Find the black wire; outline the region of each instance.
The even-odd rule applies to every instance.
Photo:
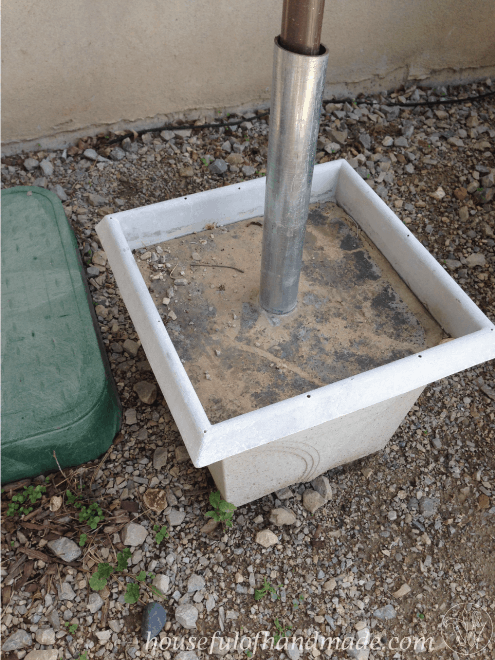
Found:
[[[138,131],[131,132],[108,141],[104,144],[109,145],[121,142],[128,137],[132,137],[145,134],[149,132],[156,132],[166,130],[183,130],[194,129],[217,128],[233,126],[237,126],[247,120],[242,118],[228,122],[211,123],[198,125],[194,124],[186,125],[178,125],[168,124],[160,127],[143,129]],[[495,95],[495,91],[479,95],[463,98],[449,99],[440,99],[431,101],[417,102],[396,103],[386,104],[382,102],[381,105],[387,105],[387,107],[407,107],[445,105],[462,103],[480,100]],[[336,104],[349,103],[356,103],[356,99],[348,98],[343,99],[335,99],[323,100],[322,104],[332,103]],[[381,103],[374,99],[358,99],[358,103],[376,104]],[[271,111],[267,111],[256,115],[256,120],[269,115]]]

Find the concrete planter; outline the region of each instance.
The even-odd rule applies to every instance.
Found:
[[[427,384],[495,357],[495,327],[391,210],[345,161],[339,160],[314,167],[311,202],[333,200],[352,217],[443,329],[454,339],[448,342],[354,376],[216,424],[211,424],[188,377],[138,269],[131,250],[202,230],[209,223],[224,225],[263,215],[266,180],[262,178],[107,216],[99,223],[97,230],[121,292],[152,368],[195,466],[208,466],[225,499],[237,505],[249,502],[290,484],[309,481],[333,467],[359,458],[383,448]]]

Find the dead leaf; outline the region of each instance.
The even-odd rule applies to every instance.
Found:
[[[58,511],[61,507],[63,502],[63,498],[60,496],[53,496],[50,501],[50,511],[54,512]]]
[[[161,513],[168,505],[166,495],[164,490],[158,489],[148,489],[143,496],[143,500],[146,506],[157,513]]]
[[[406,595],[411,591],[411,587],[407,584],[404,584],[392,595],[396,598],[401,598]]]
[[[484,494],[481,494],[478,500],[478,505],[480,509],[486,509],[490,507],[490,500],[488,496]]]

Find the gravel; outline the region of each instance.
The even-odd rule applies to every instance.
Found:
[[[36,633],[52,627],[59,656],[69,660],[87,651],[89,658],[147,658],[139,632],[142,607],[155,597],[143,586],[139,604],[125,603],[125,578],[110,577],[106,588],[97,594],[87,585],[97,561],[115,563],[115,552],[131,547],[130,574],[148,571],[167,584],[165,635],[187,636],[186,625],[209,637],[217,630],[234,637],[237,630],[253,636],[262,629],[275,633],[275,619],[305,638],[313,634],[356,637],[357,623],[382,638],[413,634],[433,636],[440,645],[435,658],[452,657],[439,640],[439,625],[448,608],[463,602],[485,609],[494,618],[495,580],[492,555],[495,517],[495,378],[493,363],[486,363],[427,386],[384,450],[324,474],[325,479],[290,486],[236,510],[231,529],[205,517],[214,485],[207,468],[196,469],[184,458],[182,438],[158,388],[152,403],[143,402],[136,384],[157,386],[93,227],[103,215],[197,192],[263,174],[266,168],[268,124],[256,115],[241,118],[247,127],[149,132],[149,137],[107,147],[104,137],[83,140],[66,151],[36,152],[2,159],[2,186],[30,185],[43,174],[40,163],[47,160],[54,168],[44,179],[62,200],[85,264],[91,268],[89,285],[103,339],[123,406],[123,430],[103,458],[64,472],[102,506],[106,520],[96,533],[77,521],[77,511],[66,502],[58,512],[49,511],[49,498],[65,491],[62,474],[58,492],[50,485],[39,517],[29,518],[38,529],[27,528],[4,515],[2,523],[2,636],[6,643],[44,654]],[[431,107],[393,108],[396,100],[434,100],[442,91],[412,86],[390,94],[377,94],[373,103],[328,103],[321,120],[316,162],[346,158],[491,320],[495,319],[494,100]],[[66,562],[52,550],[57,534],[77,547],[83,529],[89,539],[81,554]],[[143,496],[151,488],[166,492],[167,507],[158,513],[146,507]],[[489,82],[446,90],[455,97],[495,90]],[[157,255],[152,267],[174,265],[173,256],[143,246],[142,251]],[[181,324],[172,285],[166,294],[176,319],[166,317],[165,324]],[[279,595],[253,598],[266,579]],[[167,525],[170,536],[157,545],[153,525]],[[207,652],[183,650],[171,656],[203,660]],[[205,585],[189,593],[188,584],[193,575]],[[184,168],[192,168],[194,176],[179,176]],[[179,278],[191,281],[190,267]],[[31,558],[22,549],[43,553]],[[325,146],[339,144],[338,154]],[[78,625],[72,634],[65,623]],[[381,652],[368,657],[393,657]],[[296,650],[284,653],[296,660]],[[191,254],[202,248],[192,243]],[[11,498],[7,487],[1,498]]]

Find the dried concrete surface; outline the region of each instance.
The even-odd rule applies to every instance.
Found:
[[[258,305],[263,218],[244,221],[218,229],[205,231],[159,244],[135,251],[136,261],[201,402],[211,422],[216,423],[357,374],[439,344],[446,335],[370,241],[343,210],[331,202],[311,207],[305,241],[297,309],[286,316],[267,315]]]

